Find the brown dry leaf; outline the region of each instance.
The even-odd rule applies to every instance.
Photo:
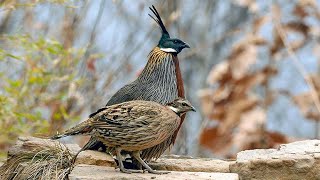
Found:
[[[264,24],[270,21],[271,20],[270,16],[264,16],[260,17],[254,20],[253,25],[253,32],[254,34],[258,33],[258,32]]]
[[[225,61],[222,62],[214,66],[210,72],[207,79],[207,83],[213,85],[213,84],[218,82],[222,80],[223,78],[224,80],[223,76],[224,77],[227,75],[229,67],[229,62]]]
[[[316,0],[299,0],[298,3],[299,5],[304,6],[316,7],[317,5],[317,4]]]
[[[269,89],[268,87],[266,90],[265,97],[263,102],[263,106],[266,107],[267,107],[273,104],[273,103],[276,99],[278,94],[278,91]]]
[[[297,4],[294,9],[293,12],[293,14],[301,18],[303,18],[309,15],[309,13],[305,10],[303,5],[299,4]]]
[[[266,121],[266,111],[258,107],[257,107],[243,114],[242,114],[240,123],[238,127],[237,131],[230,129],[223,133],[219,132],[219,127],[221,123],[217,126],[213,128],[208,128],[204,130],[200,137],[200,144],[205,147],[211,150],[217,155],[233,157],[235,156],[235,152],[248,149],[265,148],[273,148],[277,147],[277,145],[285,143],[289,141],[287,137],[279,133],[275,132],[267,132],[264,128]]]
[[[310,90],[309,92],[303,93],[292,97],[293,102],[298,106],[302,114],[307,118],[309,118],[313,120],[320,120],[320,114],[315,107],[313,98],[312,98],[311,94],[312,92]]]
[[[320,58],[320,43],[316,43],[313,47],[313,54],[318,58]]]
[[[241,151],[251,149],[261,149],[278,148],[280,144],[285,144],[289,142],[288,137],[280,133],[276,132],[269,132],[264,129],[262,129],[258,132],[250,135],[250,141],[247,142],[240,147],[242,148],[237,151]]]
[[[234,88],[234,94],[241,97],[245,95],[250,89],[257,85],[262,83],[267,77],[262,71],[254,73],[250,74],[249,74],[238,80],[234,83],[236,88]]]
[[[286,143],[288,142],[287,137],[279,133],[273,132],[269,132],[265,130],[266,116],[266,111],[258,107],[242,115],[240,123],[238,127],[238,131],[234,134],[233,141],[233,143],[238,151],[250,149],[265,148],[273,148],[279,144]]]
[[[175,10],[177,11],[172,12],[169,17],[168,20],[169,18],[169,22],[175,22],[181,15],[181,11],[179,10]]]
[[[250,89],[255,86],[259,84],[265,84],[268,79],[276,74],[277,74],[277,69],[274,67],[270,65],[271,66],[267,66],[260,70],[256,72],[249,74],[245,77],[239,80],[235,83],[238,86],[243,86],[245,87],[244,91],[248,91],[246,90]],[[242,92],[244,93],[246,92]]]
[[[312,83],[315,87],[315,88],[319,95],[320,91],[320,78],[318,74],[309,74],[309,78],[311,79]]]
[[[215,103],[213,110],[212,108],[212,112],[209,114],[208,118],[213,120],[222,121],[225,119],[226,113],[226,107],[225,109],[226,104],[222,104],[216,105]]]
[[[308,34],[310,30],[309,26],[304,23],[305,22],[297,21],[293,21],[283,25],[284,29],[287,34],[292,33],[299,33],[303,35],[303,37],[301,38],[295,39],[290,41],[290,47],[294,50],[296,50],[300,48],[305,44],[307,40]],[[294,37],[298,37],[300,36],[296,36]]]
[[[274,27],[273,25],[273,43],[271,49],[270,47],[270,52],[272,56],[276,56],[279,51],[284,47],[284,43],[281,38],[281,37],[278,32],[275,25]],[[272,20],[274,21],[276,20],[281,21],[281,10],[279,6],[275,4],[273,4],[271,9],[272,13]]]
[[[290,32],[291,33],[298,33],[302,35],[303,35],[303,37],[292,40],[289,42],[290,46],[293,50],[296,50],[302,47],[306,42],[310,29],[308,25],[301,21],[292,21],[290,22],[285,24],[281,24],[281,25],[283,28],[284,33],[288,34],[285,36],[288,36]],[[284,43],[276,28],[277,27],[274,27],[273,32],[273,44],[270,51],[272,56],[276,56],[278,52],[284,48]],[[298,37],[300,36],[296,36],[294,37]]]
[[[254,132],[255,132],[265,125],[266,121],[266,114],[265,110],[259,107],[257,107],[255,108],[242,114],[238,128],[239,128],[239,132],[243,133]]]
[[[229,95],[230,97],[231,92],[231,88],[228,86],[220,86],[219,88],[212,93],[212,99],[215,104],[218,104],[226,100],[228,100]]]
[[[241,40],[235,44],[233,45],[231,54],[228,59],[233,59],[233,57],[237,56],[237,54],[241,53],[243,51],[245,46],[250,45],[266,45],[267,43],[267,41],[261,36],[253,34],[248,34]]]
[[[257,98],[253,96],[248,96],[250,97],[245,97],[237,99],[231,102],[229,102],[225,108],[225,118],[221,120],[222,122],[219,127],[219,133],[225,133],[228,129],[232,129],[236,126],[237,126],[242,116],[245,112],[249,111],[253,108],[258,104],[258,98]]]
[[[290,142],[291,142],[288,137],[283,134],[282,134],[278,132],[273,132],[265,131],[266,142],[267,141],[270,149],[271,147],[275,148],[280,145],[282,144],[286,144]]]
[[[310,105],[314,104],[313,103],[312,99],[310,95],[310,93],[303,93],[292,97],[293,102],[299,107],[300,111],[304,114],[306,114],[309,110]]]
[[[303,39],[301,40],[296,40],[291,42],[290,45],[290,47],[293,48],[291,49],[295,51],[300,49],[306,42],[305,40],[307,39]]]
[[[268,44],[267,43],[267,42],[263,37],[255,35],[248,35],[239,42],[233,46],[232,51],[230,55],[227,60],[230,62],[230,66],[229,64],[231,70],[232,76],[235,79],[239,79],[245,76],[251,66],[252,65],[256,62],[257,56],[257,46],[264,45]]]
[[[91,57],[87,60],[86,65],[88,70],[94,73],[95,72],[96,72],[95,64],[96,58],[92,57]]]
[[[209,89],[203,89],[198,92],[198,96],[200,99],[201,106],[202,112],[203,112],[205,116],[209,117],[212,113],[214,107],[213,104],[214,104],[212,98],[213,90]]]
[[[259,10],[259,7],[256,1],[254,0],[234,0],[235,3],[241,6],[246,7],[248,8],[250,12],[255,13]]]
[[[320,27],[318,26],[313,26],[309,27],[310,30],[309,31],[310,35],[316,37],[314,38],[319,38],[320,34]]]
[[[280,18],[282,14],[281,10],[279,6],[280,5],[274,4],[272,4],[271,10],[272,14],[272,18],[275,19],[280,19]]]
[[[244,46],[238,47],[238,48],[234,50],[229,58],[230,58],[231,66],[230,66],[233,78],[235,79],[239,79],[243,77],[246,73],[251,65],[255,63],[257,54],[257,50],[256,46],[252,45],[246,45]]]
[[[288,23],[283,25],[283,27],[287,30],[294,31],[302,34],[306,37],[308,34],[309,30],[309,26],[304,23],[305,22],[299,21],[292,21]]]
[[[240,119],[238,129],[236,132],[233,137],[233,143],[237,150],[240,151],[245,149],[252,144],[253,144],[260,141],[261,137],[261,132],[265,124],[266,118],[266,114],[264,110],[260,108],[257,107],[245,113],[241,116],[241,121]]]
[[[200,138],[199,140],[201,145],[209,149],[213,152],[218,155],[224,156],[225,157],[230,154],[229,152],[232,146],[232,134],[231,132],[224,134],[219,134],[218,131],[217,127],[212,127],[214,128],[207,128],[203,130],[200,136]]]
[[[200,99],[202,110],[206,116],[210,119],[221,121],[223,120],[225,116],[226,110],[225,106],[227,106],[227,104],[226,103],[230,101],[229,99],[230,89],[224,86],[220,86],[218,89],[214,90],[208,89],[204,89],[198,92],[198,97],[199,95]]]
[[[276,56],[279,51],[284,47],[284,43],[281,37],[276,29],[276,27],[274,27],[273,32],[273,40],[272,47],[270,49],[270,53],[272,56]]]
[[[245,38],[248,39],[243,43],[251,44],[259,46],[267,45],[268,43],[267,41],[264,37],[257,35],[252,34],[254,35],[249,35]]]

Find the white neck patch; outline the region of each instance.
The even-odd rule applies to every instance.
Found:
[[[176,52],[174,53],[178,52],[174,49],[172,48],[160,48],[161,51],[162,49],[162,51],[170,53],[171,52]]]
[[[177,108],[171,106],[168,106],[170,109],[176,113],[180,112],[179,111]]]

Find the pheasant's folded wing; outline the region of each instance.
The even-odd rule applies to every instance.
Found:
[[[110,106],[95,116],[95,121],[92,122],[93,126],[99,134],[105,137],[126,137],[132,140],[136,138],[142,138],[146,133],[150,133],[150,131],[154,131],[161,126],[161,122],[160,118],[163,118],[163,116],[167,116],[167,112],[164,112],[164,108],[161,108],[160,105],[156,105],[152,102],[148,103],[145,101],[136,101],[134,102],[130,102],[124,103],[120,105],[116,105]]]
[[[158,118],[162,116],[163,112],[162,112],[164,108],[157,104],[152,102],[142,101],[131,101],[133,102],[128,102],[103,108],[100,111],[97,115],[93,117],[95,119],[94,124],[97,125],[99,124],[107,126],[121,126],[121,127],[138,125],[143,124],[141,125],[146,125],[154,121],[154,119]]]

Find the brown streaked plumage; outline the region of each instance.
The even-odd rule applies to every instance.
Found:
[[[119,164],[121,171],[129,173],[134,171],[124,169],[121,159],[121,151],[123,150],[128,152],[132,152],[132,156],[136,158],[150,173],[160,173],[153,170],[140,158],[140,151],[157,145],[164,141],[169,137],[172,136],[179,126],[181,121],[180,116],[189,111],[195,111],[191,104],[186,99],[179,98],[164,106],[155,102],[138,100],[126,102],[119,104],[108,106],[101,109],[101,111],[94,116],[61,134],[52,137],[52,139],[58,139],[66,136],[77,135],[90,135],[94,137],[105,144],[106,146],[114,148]]]

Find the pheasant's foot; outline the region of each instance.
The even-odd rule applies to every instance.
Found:
[[[145,171],[149,171],[147,172],[154,174],[167,174],[171,172],[167,171],[159,171],[151,169],[149,169]]]

